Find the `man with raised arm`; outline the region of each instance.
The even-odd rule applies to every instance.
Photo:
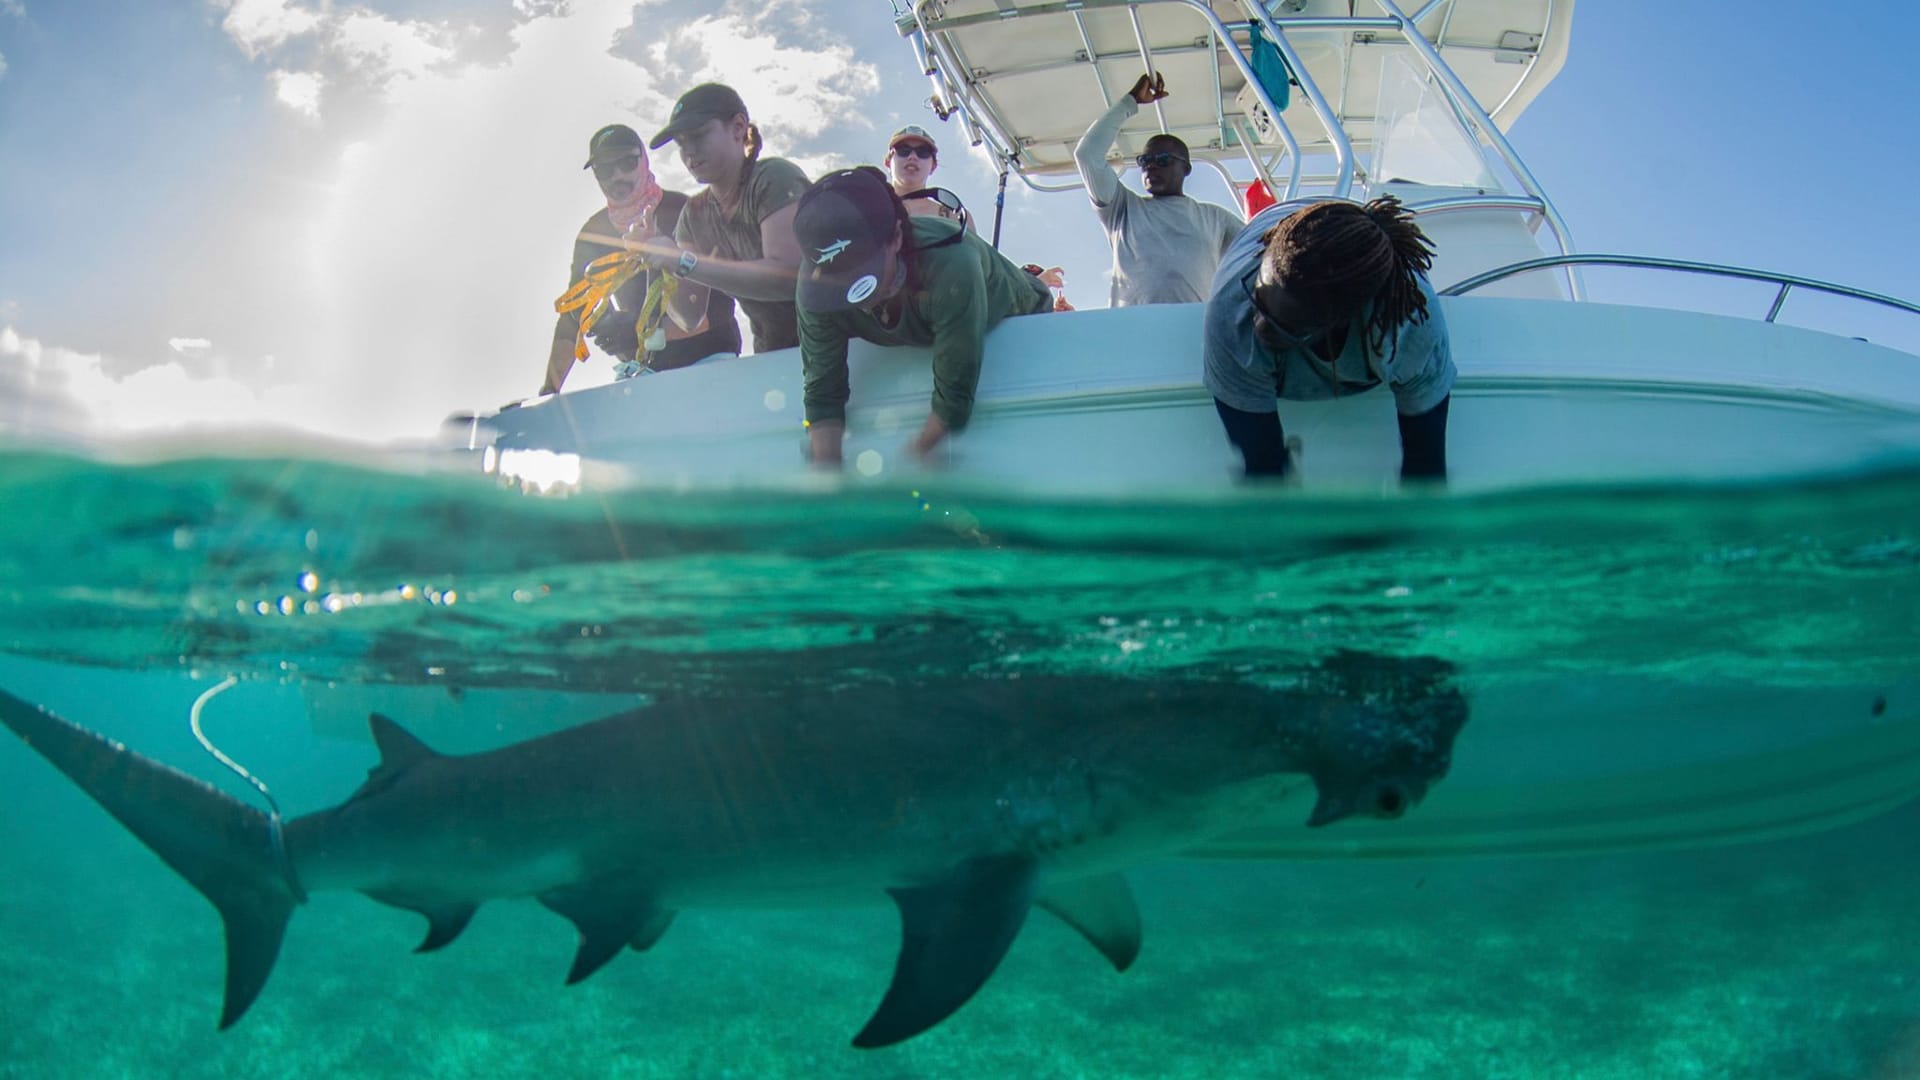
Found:
[[[1143,197],[1122,186],[1106,159],[1124,123],[1143,106],[1168,96],[1163,76],[1142,75],[1130,91],[1090,127],[1075,148],[1075,161],[1102,225],[1107,229],[1113,254],[1111,302],[1113,306],[1206,301],[1210,282],[1226,248],[1244,224],[1232,211],[1219,205],[1197,201],[1184,194],[1184,181],[1193,172],[1189,150],[1183,140],[1170,134],[1153,135],[1135,160],[1148,195]]]

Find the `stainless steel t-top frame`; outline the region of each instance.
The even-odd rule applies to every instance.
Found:
[[[1214,93],[1216,129],[1234,134],[1252,174],[1283,200],[1299,197],[1310,182],[1317,193],[1350,198],[1356,171],[1355,143],[1289,34],[1340,32],[1348,42],[1373,44],[1385,37],[1399,37],[1421,61],[1449,107],[1478,144],[1491,148],[1522,190],[1495,195],[1447,197],[1418,208],[1428,213],[1517,209],[1545,221],[1561,254],[1573,252],[1571,235],[1555,206],[1489,114],[1417,25],[1439,11],[1444,15],[1436,38],[1444,42],[1457,0],[1429,0],[1410,17],[1392,0],[1362,0],[1379,14],[1334,16],[1298,14],[1309,6],[1296,0],[1217,0],[1047,0],[1037,3],[996,0],[994,9],[946,16],[939,0],[893,0],[897,28],[912,46],[933,88],[933,101],[943,117],[957,113],[973,144],[986,147],[1005,172],[1013,172],[1034,191],[1064,191],[1079,188],[1078,181],[1045,183],[1036,179],[1030,138],[1010,125],[983,90],[987,80],[1088,65],[1103,103],[1116,100],[1098,64],[1125,55],[1097,52],[1086,21],[1091,12],[1126,12],[1141,63],[1149,73],[1158,69],[1156,60],[1204,50],[1215,54]],[[967,30],[1010,20],[1070,20],[1082,47],[1076,54],[1040,64],[990,71],[969,68],[962,60],[957,40]],[[1303,140],[1254,71],[1249,26],[1258,26],[1283,59],[1323,138]],[[1241,110],[1230,110],[1220,91],[1220,61],[1234,65],[1282,145],[1270,159],[1258,152],[1250,118]],[[1183,7],[1193,12],[1204,35],[1158,44],[1149,41],[1139,17],[1142,7]],[[1238,156],[1220,149],[1195,149],[1195,158],[1212,166],[1232,187],[1244,186],[1228,169],[1228,160]],[[1332,155],[1330,175],[1302,177],[1303,143]],[[1290,166],[1284,183],[1277,182],[1273,168],[1284,157]],[[1245,17],[1229,27],[1216,8]],[[1348,67],[1342,64],[1340,100],[1346,99]],[[1539,54],[1511,49],[1529,66]],[[1164,111],[1155,112],[1162,132],[1169,129]],[[1548,24],[1556,15],[1552,0],[1547,1]],[[1569,287],[1578,295],[1578,282],[1569,274]]]

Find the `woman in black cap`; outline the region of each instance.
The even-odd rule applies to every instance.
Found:
[[[982,366],[986,333],[1005,318],[1052,310],[1050,289],[958,222],[910,213],[880,170],[866,166],[827,174],[801,202],[793,224],[808,261],[797,284],[806,415],[813,463],[831,468],[840,464],[850,390],[847,360],[849,339],[858,338],[884,346],[908,344],[931,348],[933,388],[928,416],[907,449],[923,459],[969,422]]]
[[[793,231],[794,206],[810,184],[799,167],[782,158],[761,158],[762,138],[738,93],[726,86],[710,82],[690,89],[676,102],[667,125],[648,143],[653,150],[673,141],[693,179],[708,186],[690,198],[669,242],[662,237],[633,244],[654,263],[684,280],[670,310],[676,324],[691,329],[705,312],[709,288],[734,296],[747,315],[758,353],[798,344],[794,290],[802,253]]]

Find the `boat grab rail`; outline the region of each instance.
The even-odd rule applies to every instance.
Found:
[[[1461,296],[1493,283],[1521,274],[1546,269],[1593,265],[1665,270],[1771,283],[1780,286],[1763,321],[1775,322],[1792,288],[1798,288],[1865,301],[1920,316],[1920,304],[1890,296],[1822,280],[1777,272],[1718,264],[1656,257],[1597,253],[1555,255],[1521,261],[1474,275],[1439,290],[1440,296]]]

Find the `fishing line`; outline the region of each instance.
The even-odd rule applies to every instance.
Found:
[[[271,849],[275,862],[298,900],[303,903],[308,896],[294,871],[284,840],[283,815],[267,785],[222,751],[205,735],[201,723],[201,715],[206,702],[237,684],[237,678],[229,675],[224,680],[200,694],[190,708],[189,720],[191,731],[204,749],[218,761],[255,788],[263,797],[270,808],[268,819]]]

